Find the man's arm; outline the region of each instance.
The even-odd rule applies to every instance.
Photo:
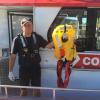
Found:
[[[13,68],[15,63],[16,57],[17,52],[18,54],[18,47],[19,49],[18,44],[18,40],[16,36],[13,40],[11,48],[11,55],[9,59],[9,75],[8,76],[11,81],[14,81],[15,79],[14,75],[13,74]]]
[[[9,72],[12,72],[16,58],[16,54],[11,54],[9,61]]]
[[[39,40],[39,46],[41,47],[50,49],[54,47],[54,46],[53,42],[47,43],[49,42],[42,37],[43,36],[37,35]]]
[[[13,69],[16,58],[16,54],[11,54],[9,61],[9,75],[8,76],[11,81],[14,81],[15,79],[14,75],[13,74]]]

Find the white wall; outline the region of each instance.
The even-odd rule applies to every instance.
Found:
[[[8,26],[7,12],[7,10],[1,8],[0,11],[0,48],[9,48],[9,39]]]
[[[53,50],[45,49],[46,50],[42,49],[44,50],[40,50],[41,60],[41,66],[42,70],[41,77],[41,86],[44,87],[57,87],[56,80],[57,79],[56,74],[56,67],[57,59],[54,57]],[[60,9],[60,7],[36,7],[36,8],[32,10],[36,11],[34,13],[33,19],[35,26],[35,31],[39,34],[44,38],[47,39],[47,32],[50,26],[54,20]]]
[[[35,31],[39,34],[45,39],[47,39],[47,33],[50,26],[56,17],[58,13],[61,8],[62,7],[35,7],[37,8],[33,8],[33,12],[34,14],[33,19],[34,27]],[[51,68],[54,67],[55,69],[56,65],[56,61],[57,63],[55,56],[54,58],[53,50],[44,49],[46,50],[42,49],[40,50],[41,60],[42,58],[41,62],[41,66],[43,69],[43,67],[47,68]]]
[[[41,34],[46,40],[47,38],[47,32],[50,26],[54,20],[56,16],[61,8],[62,7],[35,7],[37,8],[33,9],[34,13],[34,17],[33,17],[35,25],[35,31],[39,34]]]

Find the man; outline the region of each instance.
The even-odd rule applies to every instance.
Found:
[[[45,48],[44,47],[50,48],[51,46],[51,44],[47,44],[49,43],[45,40],[39,35],[34,32],[33,33],[33,29],[32,20],[29,18],[23,18],[21,21],[21,25],[22,33],[18,34],[14,39],[12,44],[10,60],[9,61],[9,74],[8,76],[11,81],[14,81],[15,79],[14,75],[13,74],[13,67],[15,62],[16,56],[16,54],[18,54],[19,68],[19,73],[20,85],[23,86],[27,86],[31,83],[32,86],[40,86],[41,84],[41,72],[40,63],[41,59],[39,53],[39,48],[41,47]],[[27,94],[27,90],[25,89],[21,89],[21,91],[20,95],[22,96],[26,96]],[[40,95],[40,91],[38,90],[33,91],[34,95]]]

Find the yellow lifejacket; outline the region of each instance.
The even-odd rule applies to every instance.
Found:
[[[55,57],[59,60],[62,58],[61,55],[61,50],[64,50],[64,57],[67,59],[65,60],[72,61],[75,56],[77,55],[76,48],[74,43],[75,33],[75,29],[71,26],[73,25],[67,25],[66,23],[66,34],[68,38],[68,41],[64,42],[62,41],[62,37],[64,33],[64,25],[60,25],[55,28],[52,34],[52,38],[54,46],[54,53]]]

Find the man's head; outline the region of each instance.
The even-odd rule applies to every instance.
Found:
[[[28,35],[32,33],[33,29],[32,20],[30,18],[26,17],[27,18],[23,18],[21,21],[21,25],[22,31],[23,33]]]

